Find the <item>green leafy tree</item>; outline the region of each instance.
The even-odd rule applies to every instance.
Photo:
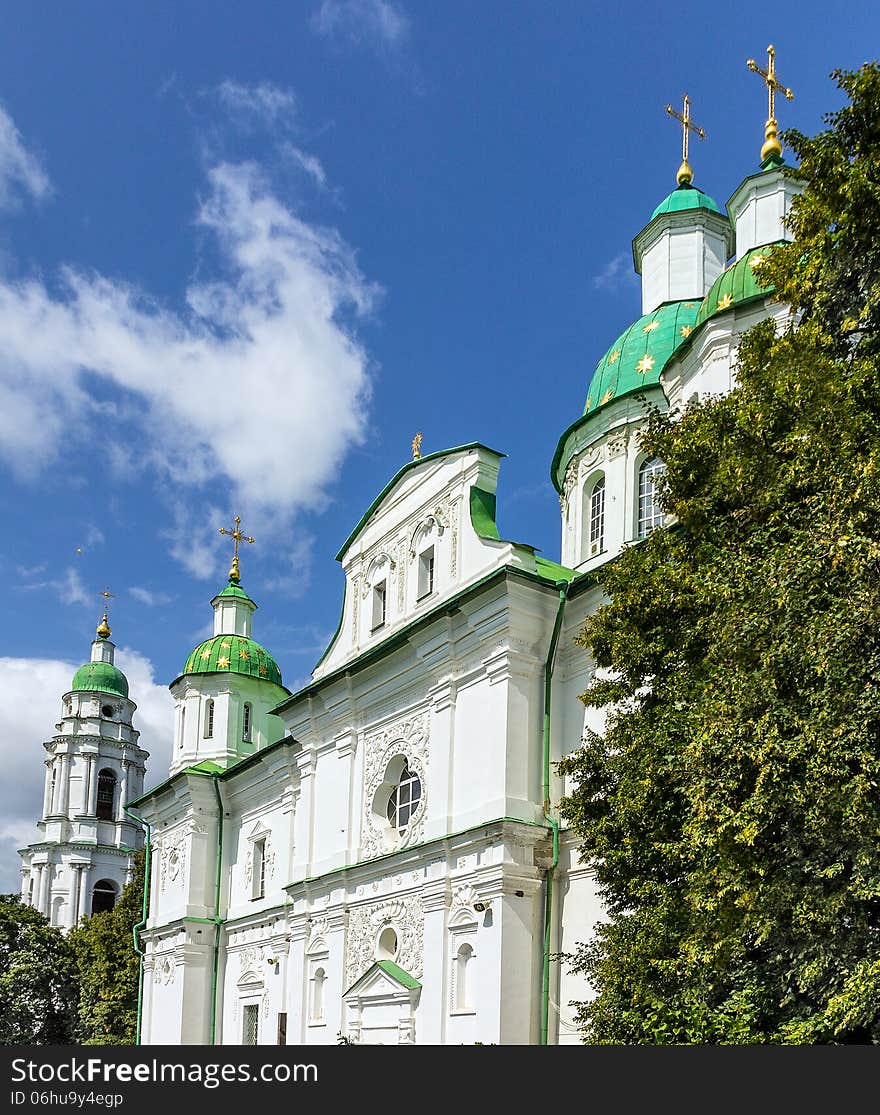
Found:
[[[705,400],[677,415],[652,415],[644,439],[650,453],[666,461],[663,502],[675,525],[627,551],[598,574],[610,601],[588,620],[580,640],[600,668],[582,699],[609,712],[604,728],[561,765],[573,787],[562,807],[596,873],[609,917],[571,961],[591,982],[596,997],[577,1006],[585,1039],[600,1043],[854,1043],[880,1042],[880,68],[874,64],[832,75],[849,100],[814,138],[788,132],[805,188],[791,216],[795,243],[772,252],[766,272],[780,299],[797,309],[796,323],[780,334],[766,321],[742,338],[736,388],[726,397]]]
[[[134,858],[132,880],[123,890],[119,901],[112,910],[94,914],[84,920],[68,935],[75,953],[80,983],[78,1039],[83,1044],[134,1044],[136,1040],[139,958],[133,944],[133,928],[141,920],[144,883],[144,853],[140,852]]]
[[[68,1044],[75,1040],[76,1012],[78,989],[76,965],[72,948],[62,933],[49,925],[45,917],[14,894],[0,895],[0,1044],[40,1045],[45,1044]]]

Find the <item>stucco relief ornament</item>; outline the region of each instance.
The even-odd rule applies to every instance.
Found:
[[[266,880],[274,878],[276,855],[270,836],[267,832],[264,838],[265,842],[264,847],[264,857],[263,859],[265,876]],[[244,884],[246,889],[250,889],[253,877],[253,855],[248,854],[245,856],[244,869]]]
[[[423,711],[395,722],[381,731],[367,735],[365,739],[364,810],[365,823],[363,828],[362,855],[366,858],[385,853],[393,848],[403,848],[419,838],[423,829],[427,806],[426,769],[428,762],[428,736],[429,714]],[[401,756],[405,758],[410,771],[418,777],[421,784],[421,797],[405,831],[401,834],[390,828],[381,801],[377,810],[377,798],[392,760]]]
[[[330,929],[330,920],[326,917],[319,917],[312,920],[309,926],[308,937],[308,949],[313,948],[316,943],[322,941],[327,945]]]
[[[257,948],[249,947],[242,950],[239,955],[240,969],[242,975],[249,971],[251,971],[258,976],[262,976],[261,968],[264,951],[262,948]]]
[[[424,912],[420,894],[352,909],[349,916],[347,939],[346,986],[350,987],[376,961],[376,943],[385,926],[393,927],[398,936],[398,950],[395,962],[412,976],[420,978],[423,973],[424,931]]]
[[[451,577],[454,579],[457,573],[458,549],[458,533],[459,511],[461,501],[460,497],[456,497],[452,503],[450,512],[451,540],[450,551],[451,549],[450,564]]]
[[[453,910],[472,908],[474,903],[478,901],[478,895],[474,887],[469,884],[466,884],[457,888],[453,894],[451,905]]]
[[[154,979],[157,984],[166,985],[173,983],[176,975],[176,966],[171,957],[164,955],[159,955],[154,962]]]
[[[581,457],[579,464],[580,475],[583,477],[599,463],[603,456],[603,451],[601,445],[586,451]]]
[[[562,490],[559,497],[560,501],[560,506],[564,508],[575,485],[577,477],[577,466],[573,461],[568,464],[564,479]]]
[[[189,829],[185,829],[174,834],[167,834],[162,841],[160,847],[160,891],[164,891],[167,885],[174,885],[185,871],[186,859],[186,842],[189,835]]]

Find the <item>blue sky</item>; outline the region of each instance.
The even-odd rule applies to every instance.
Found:
[[[582,411],[592,367],[616,335],[639,314],[639,286],[631,270],[630,241],[675,183],[681,135],[662,107],[687,91],[708,139],[691,145],[696,184],[723,203],[757,163],[766,109],[765,89],[744,64],[774,41],[780,75],[796,99],[779,105],[780,124],[813,133],[841,97],[828,73],[875,58],[880,16],[875,3],[849,3],[837,20],[818,2],[741,3],[731,12],[636,3],[332,0],[228,5],[190,0],[129,6],[95,1],[76,5],[18,5],[0,39],[0,456],[6,615],[0,693],[10,717],[1,747],[17,771],[0,796],[0,890],[16,888],[17,856],[42,799],[42,741],[51,733],[72,668],[86,659],[105,583],[117,594],[111,616],[157,782],[167,768],[169,724],[166,688],[211,620],[208,600],[223,582],[230,555],[216,529],[237,513],[258,541],[242,557],[243,583],[260,604],[254,635],[275,654],[290,687],[304,682],[337,623],[343,577],[333,555],[374,495],[409,457],[411,436],[421,429],[424,453],[478,439],[506,453],[498,489],[501,532],[559,557],[558,504],[547,473],[559,433]]]

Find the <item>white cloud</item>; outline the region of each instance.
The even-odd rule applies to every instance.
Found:
[[[216,88],[216,96],[234,121],[241,126],[250,127],[257,124],[265,126],[292,125],[295,119],[297,107],[296,98],[292,91],[283,89],[270,83],[261,83],[257,85],[246,85],[227,79]]]
[[[166,605],[171,602],[171,596],[162,592],[155,592],[139,586],[135,586],[128,589],[130,597],[149,607],[157,607]]]
[[[20,566],[18,570],[25,581],[17,588],[28,591],[49,589],[56,593],[62,603],[87,605],[97,609],[98,593],[88,591],[78,570],[73,567],[68,567],[62,576],[53,579],[33,580],[33,576],[45,571],[47,567],[45,563],[29,569]]]
[[[323,166],[318,158],[304,151],[290,142],[286,141],[279,145],[280,152],[293,161],[307,173],[319,187],[325,187],[327,183],[327,177]]]
[[[592,286],[596,289],[613,290],[626,283],[634,281],[635,276],[632,270],[632,256],[625,251],[618,254],[607,263],[602,270],[592,277]]]
[[[61,713],[61,697],[69,688],[72,677],[79,664],[50,659],[7,658],[0,658],[0,704],[4,709],[4,729],[0,736],[0,762],[7,773],[0,785],[0,893],[18,892],[20,884],[18,848],[39,839],[36,823],[42,811],[45,771],[43,742],[51,737]],[[129,680],[131,696],[138,706],[133,723],[141,731],[140,745],[150,752],[146,787],[158,784],[167,776],[170,761],[173,727],[172,702],[166,686],[156,683],[151,662],[136,651],[120,647],[116,661]]]
[[[389,0],[322,0],[320,7],[312,16],[312,26],[320,34],[330,37],[341,37],[355,43],[361,43],[380,48],[399,47],[408,39],[410,23],[406,14]]]
[[[22,190],[38,200],[45,197],[51,193],[50,181],[37,158],[26,149],[15,123],[6,111],[0,105],[0,208],[9,208],[15,205]]]
[[[159,482],[173,485],[185,503],[194,486],[226,484],[240,507],[272,509],[283,517],[303,507],[320,507],[347,449],[363,440],[370,389],[367,355],[352,331],[351,318],[370,312],[379,290],[362,277],[353,252],[335,230],[306,223],[271,192],[255,163],[220,163],[208,172],[208,191],[198,211],[197,224],[215,239],[225,266],[224,276],[191,284],[187,292],[187,311],[176,314],[129,285],[68,267],[62,273],[63,292],[56,296],[39,280],[0,283],[0,454],[17,474],[34,478],[55,460],[58,446],[89,430],[88,418],[101,406],[94,397],[95,383],[121,391],[128,423],[136,423],[142,467],[151,468]]]

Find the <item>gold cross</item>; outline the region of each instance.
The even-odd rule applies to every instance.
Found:
[[[255,539],[244,534],[240,528],[241,519],[237,514],[234,518],[234,527],[231,529],[219,528],[219,534],[230,536],[233,540],[234,550],[232,564],[228,574],[230,581],[237,583],[240,581],[239,559],[238,550],[240,542],[254,543]]]
[[[413,459],[421,459],[421,454],[422,434],[419,430],[413,438],[411,447],[412,451]]]
[[[771,156],[782,159],[782,147],[777,134],[777,122],[775,118],[775,94],[777,90],[784,95],[787,100],[791,101],[794,97],[792,90],[783,86],[777,78],[775,68],[775,49],[772,44],[767,47],[768,61],[767,71],[757,65],[754,59],[747,59],[748,69],[760,75],[767,87],[768,93],[768,119],[765,126],[765,142],[761,150],[761,163]]]
[[[678,185],[689,185],[693,178],[693,172],[688,162],[689,133],[692,131],[701,140],[706,138],[706,134],[703,128],[697,126],[691,121],[690,112],[691,101],[688,95],[683,93],[683,113],[679,113],[669,103],[665,107],[666,112],[681,123],[683,132],[682,143],[682,162],[677,174]]]

